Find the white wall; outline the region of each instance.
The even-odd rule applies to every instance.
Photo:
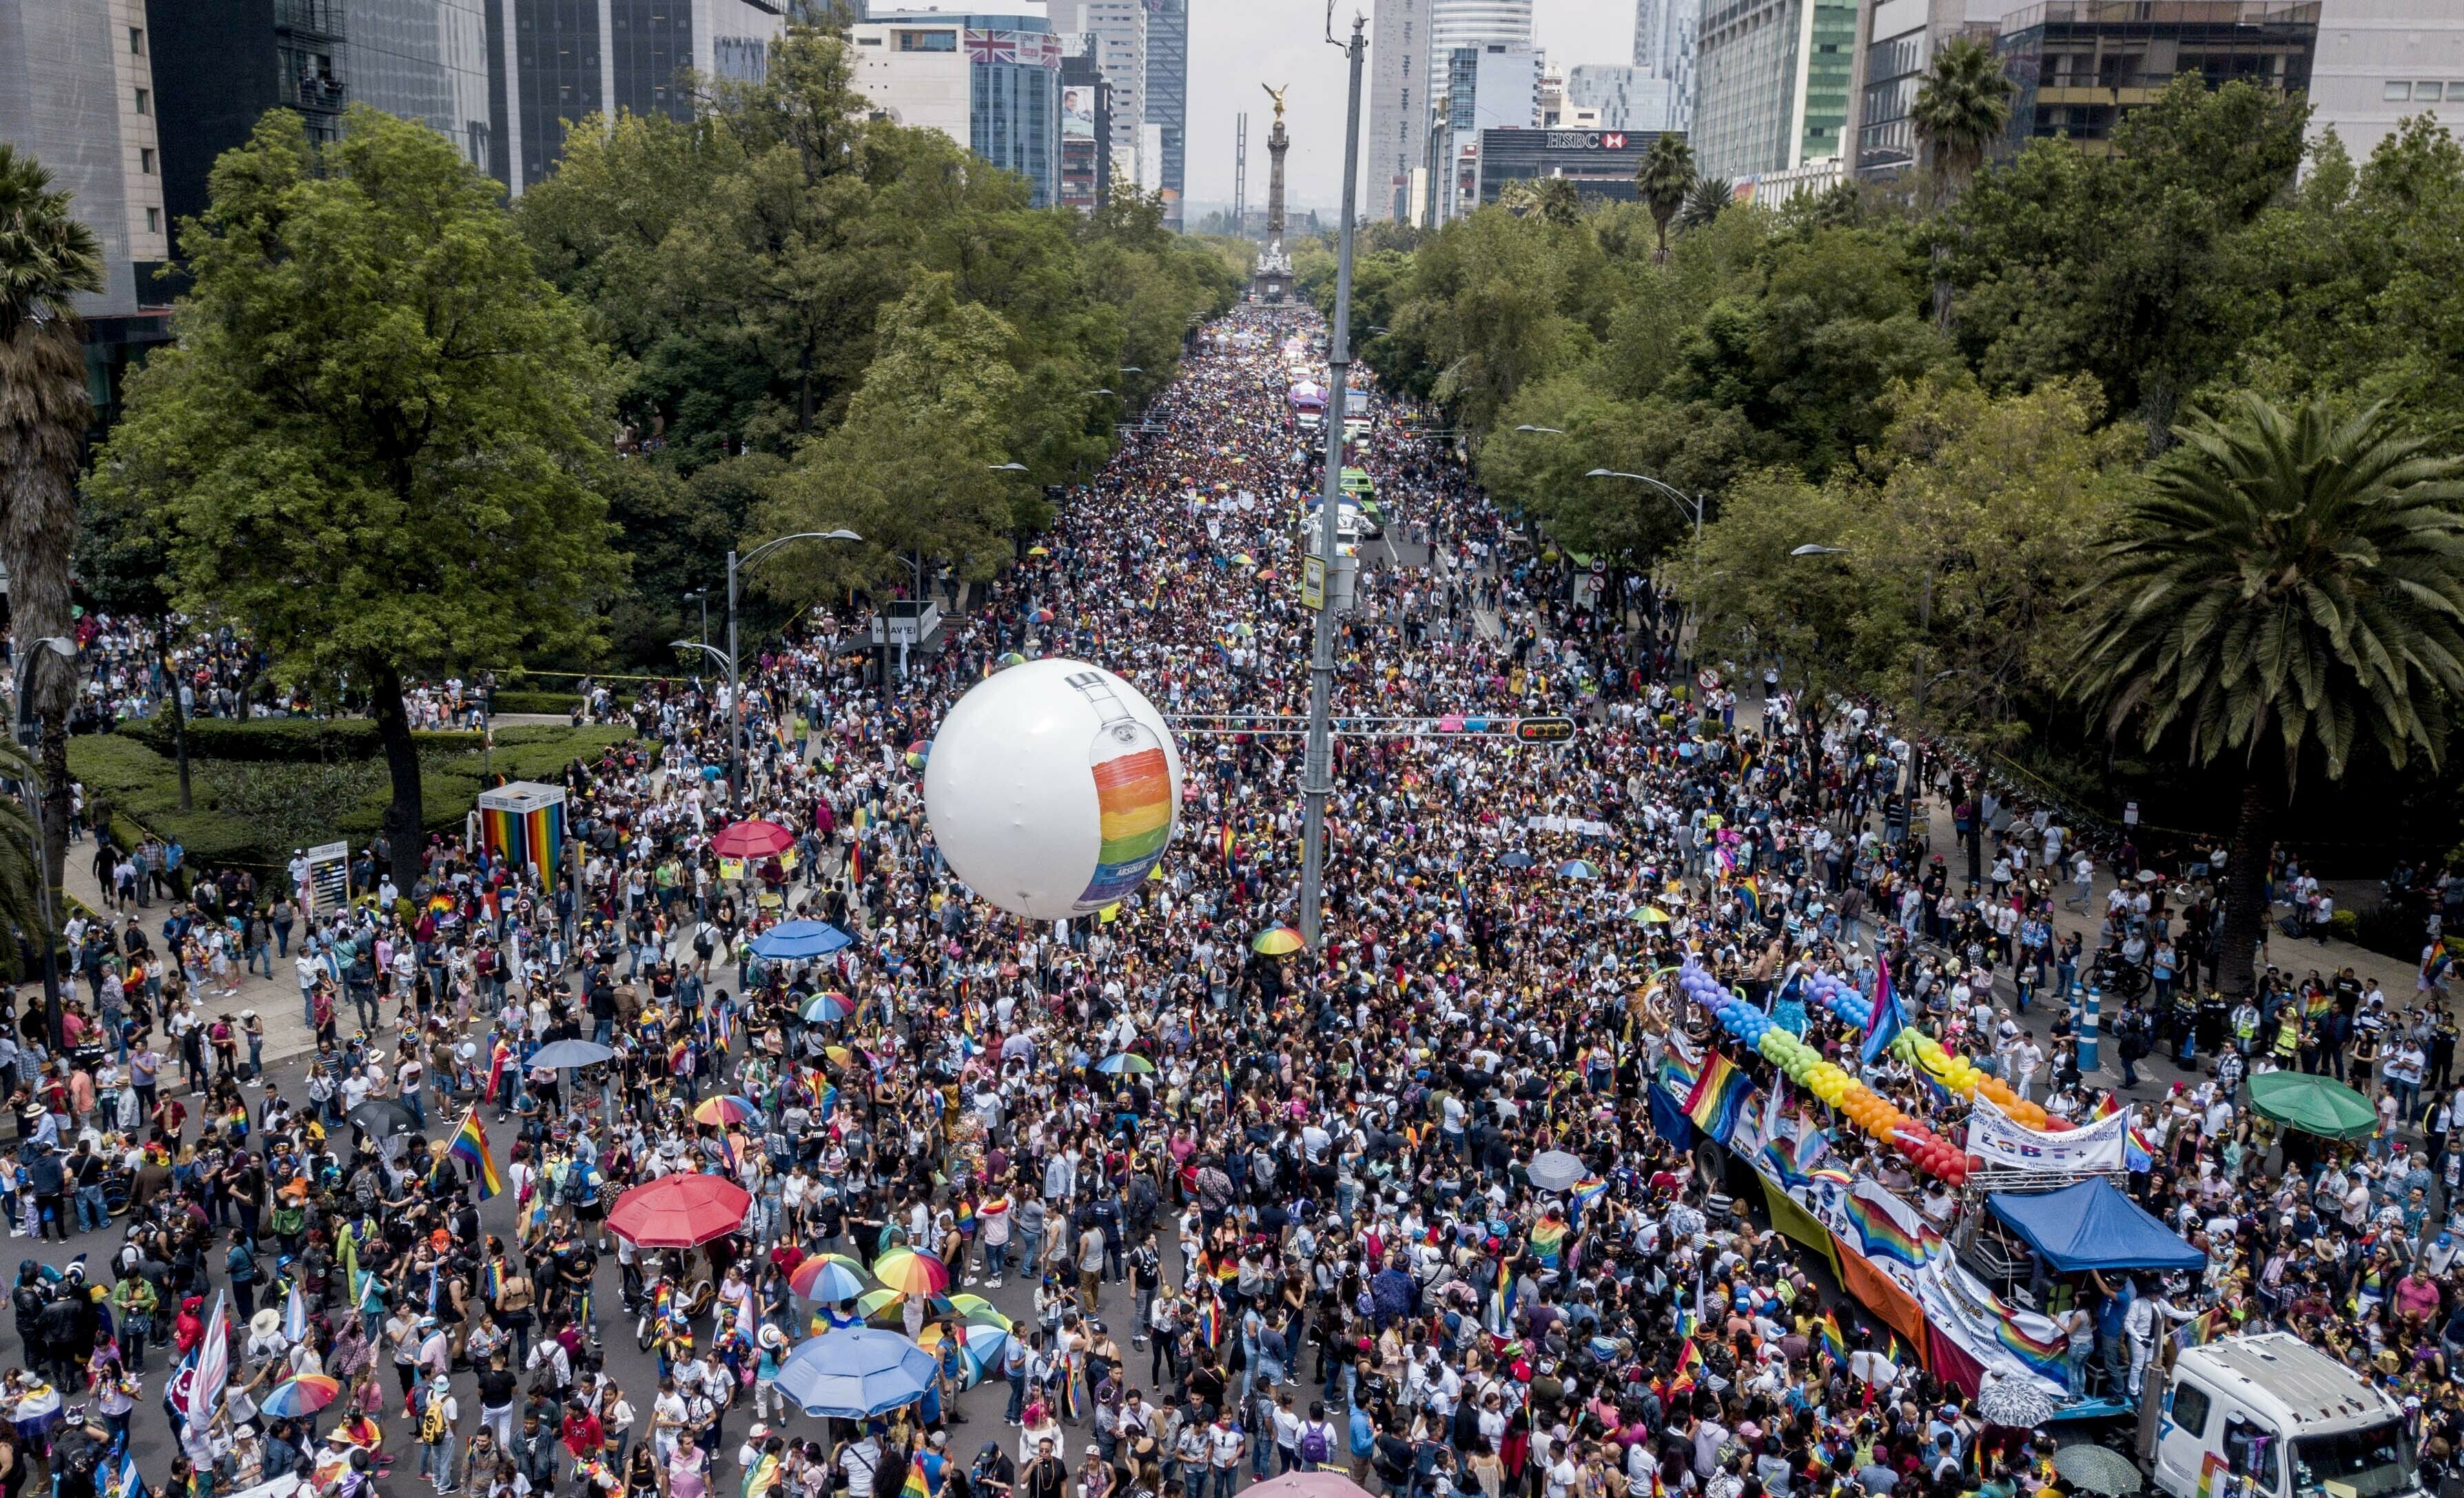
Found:
[[[2464,7],[2455,0],[2324,0],[2312,81],[2312,138],[2332,126],[2351,157],[2360,162],[2406,117],[2433,113],[2449,129],[2464,133]],[[2434,102],[2423,102],[2424,84],[2432,85],[2439,97]],[[2389,99],[2391,91],[2410,94],[2412,98]]]

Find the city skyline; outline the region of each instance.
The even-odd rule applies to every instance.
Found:
[[[1254,107],[1259,83],[1290,84],[1287,193],[1291,211],[1331,210],[1340,197],[1346,78],[1343,52],[1326,43],[1327,11],[1324,0],[1254,0],[1240,6],[1191,6],[1187,176],[1188,200],[1201,212],[1231,200],[1235,113]],[[1534,0],[1533,40],[1556,65],[1632,60],[1636,0]],[[1353,11],[1374,21],[1374,0],[1354,0],[1334,10],[1338,39],[1347,35]],[[1368,91],[1376,64],[1374,42],[1364,80],[1363,139],[1371,128]],[[1262,204],[1262,169],[1253,159],[1251,199]],[[1360,199],[1373,213],[1372,187],[1364,172]],[[1253,119],[1252,157],[1260,156],[1258,121]]]

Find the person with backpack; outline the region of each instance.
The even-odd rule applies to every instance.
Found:
[[[1298,1471],[1312,1472],[1330,1469],[1333,1462],[1335,1432],[1326,1418],[1326,1408],[1323,1401],[1311,1400],[1308,1420],[1302,1426],[1294,1444]]]

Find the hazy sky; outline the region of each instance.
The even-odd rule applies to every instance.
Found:
[[[1248,202],[1261,209],[1265,203],[1268,161],[1265,143],[1273,110],[1260,84],[1291,85],[1286,103],[1292,144],[1287,160],[1287,194],[1292,207],[1331,209],[1340,195],[1347,76],[1344,53],[1326,43],[1327,0],[1190,0],[1189,76],[1186,191],[1193,203],[1226,203],[1232,189],[1236,112],[1249,112]],[[1630,62],[1636,0],[1535,0],[1535,40],[1558,64]],[[1374,0],[1334,0],[1338,36],[1347,36],[1353,12],[1369,13]],[[1368,124],[1367,76],[1364,72],[1363,129]]]

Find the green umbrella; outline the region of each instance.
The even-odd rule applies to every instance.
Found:
[[[2378,1116],[2370,1101],[2354,1089],[2326,1076],[2285,1070],[2251,1076],[2248,1083],[2254,1109],[2262,1116],[2298,1130],[2330,1138],[2352,1139],[2367,1137],[2375,1131]]]

